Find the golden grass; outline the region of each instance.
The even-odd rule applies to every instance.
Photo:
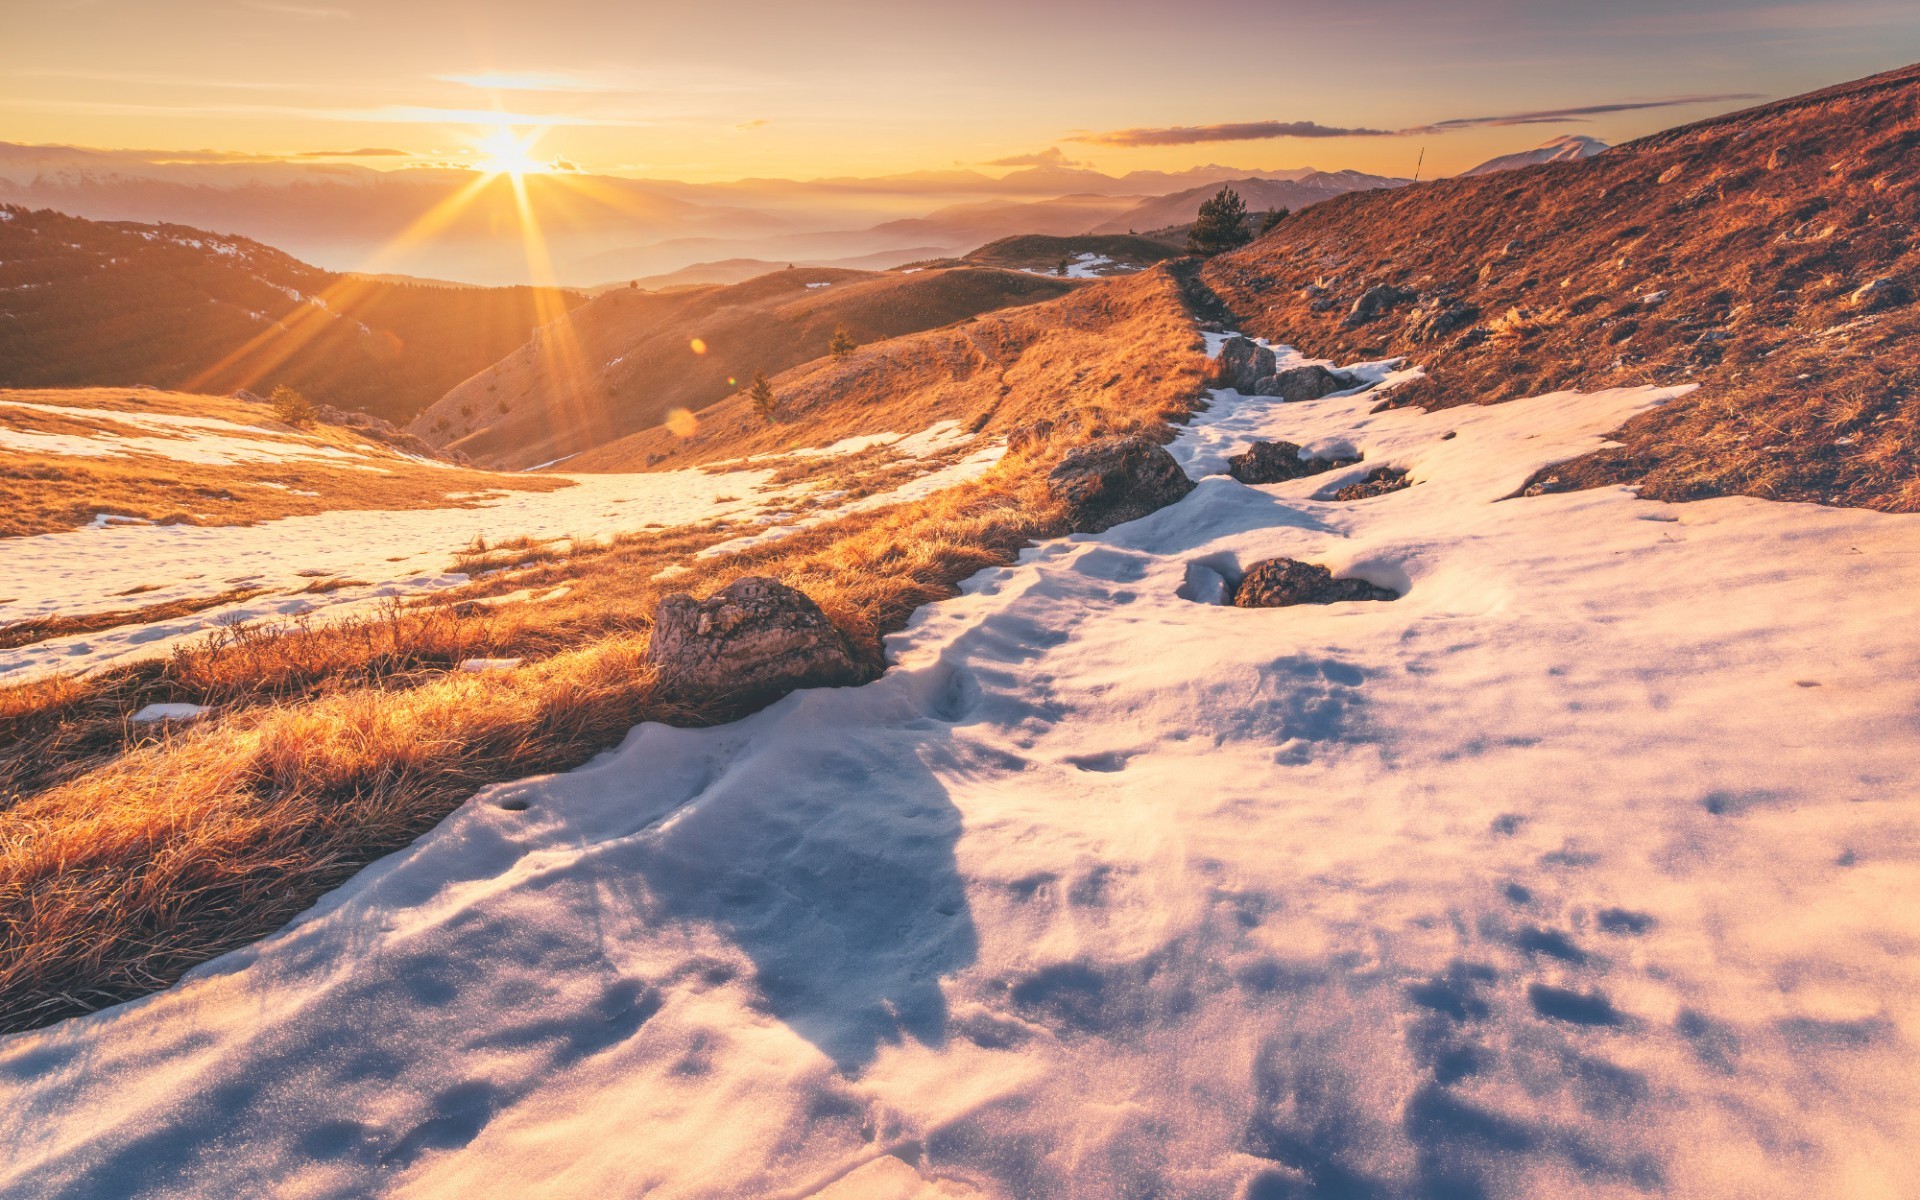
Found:
[[[0,826],[0,1030],[28,1028],[164,986],[191,965],[272,930],[373,858],[404,845],[485,784],[581,764],[643,719],[698,725],[740,714],[725,703],[692,708],[663,699],[643,662],[651,611],[667,591],[710,592],[744,573],[771,575],[807,592],[854,642],[869,673],[882,670],[881,637],[980,568],[1009,561],[1024,543],[1062,530],[1062,515],[1045,490],[1045,473],[1068,447],[1097,431],[1158,431],[1199,392],[1202,362],[1177,290],[1164,275],[1115,285],[1104,310],[1075,309],[1066,339],[1035,328],[1001,346],[1009,419],[1048,416],[1057,423],[979,479],[913,504],[858,513],[728,557],[691,558],[696,549],[731,536],[723,523],[631,535],[488,576],[432,605],[393,606],[379,616],[334,626],[224,630],[165,661],[0,689],[0,804],[10,805]],[[215,718],[161,733],[128,725],[126,713],[158,698],[217,705]],[[834,440],[853,431],[825,405],[799,415],[799,435]],[[525,669],[480,679],[453,670],[464,657],[524,657]],[[1126,373],[1132,389],[1078,387],[1090,361],[1104,359],[1098,374]],[[493,597],[566,586],[551,602],[491,604]],[[653,576],[675,561],[692,569],[662,582]]]
[[[54,638],[170,619],[253,598],[268,590],[260,588],[235,588],[210,596],[188,598],[130,609],[104,611],[74,616],[57,615],[14,622],[0,625],[0,649],[10,649],[33,644]],[[322,590],[310,584],[304,591]]]
[[[144,412],[216,418],[250,426],[245,438],[336,448],[359,456],[351,460],[290,460],[213,466],[182,462],[156,455],[91,457],[0,450],[0,537],[57,532],[85,525],[104,512],[167,524],[236,525],[343,509],[388,510],[474,506],[484,490],[550,491],[572,485],[568,479],[432,466],[411,460],[347,427],[317,425],[297,431],[277,423],[265,407],[220,397],[104,388],[0,390],[0,429],[93,436],[136,436],[185,441],[191,431],[135,428],[114,419],[116,414]],[[9,401],[82,409],[85,413],[45,413]]]

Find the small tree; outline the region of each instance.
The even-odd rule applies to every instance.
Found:
[[[1063,257],[1058,261],[1054,272],[1058,276],[1065,276],[1069,273],[1070,263],[1069,258]]]
[[[1290,208],[1280,207],[1269,212],[1263,222],[1260,232],[1263,236],[1274,229],[1284,220],[1290,216]]]
[[[1207,256],[1234,249],[1247,243],[1251,239],[1246,227],[1247,212],[1244,201],[1232,188],[1223,186],[1215,196],[1202,203],[1196,221],[1189,234],[1187,246],[1188,253]]]
[[[830,338],[828,345],[829,353],[837,359],[844,358],[852,353],[857,347],[857,343],[844,326],[836,326]]]
[[[762,370],[756,371],[746,393],[756,412],[769,424],[774,422],[778,405],[778,400]]]
[[[312,403],[299,392],[282,383],[276,387],[268,398],[276,417],[284,423],[293,426],[302,427],[312,424],[317,418],[317,412]]]

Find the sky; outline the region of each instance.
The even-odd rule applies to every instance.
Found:
[[[1920,60],[1920,11],[1912,1],[1585,0],[1559,3],[1278,0],[975,0],[949,5],[873,0],[735,0],[727,4],[658,3],[653,0],[165,0],[6,0],[0,16],[0,141],[288,158],[368,150],[352,159],[379,168],[499,159],[504,127],[526,148],[503,153],[595,172],[708,181],[754,176],[806,178],[968,168],[997,172],[1026,162],[1075,162],[1113,173],[1219,163],[1250,168],[1350,168],[1391,175],[1444,175],[1566,133],[1612,141]]]

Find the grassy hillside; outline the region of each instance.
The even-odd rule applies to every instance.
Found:
[[[670,702],[644,660],[651,611],[666,591],[708,593],[745,574],[774,576],[808,592],[855,642],[870,670],[881,668],[880,637],[984,566],[1009,561],[1028,540],[1062,531],[1063,514],[1044,486],[1046,473],[1068,448],[1103,430],[1168,436],[1166,420],[1192,411],[1206,363],[1178,282],[1160,270],[1081,288],[1057,301],[984,316],[967,326],[908,335],[806,373],[781,424],[728,444],[721,431],[748,427],[740,399],[714,408],[703,452],[824,445],[873,427],[881,412],[904,432],[949,419],[987,430],[1051,422],[984,475],[915,503],[868,509],[720,557],[693,554],[736,535],[716,524],[643,531],[488,575],[432,604],[395,608],[370,619],[220,639],[164,659],[0,689],[0,800],[12,833],[0,850],[0,1029],[26,1028],[167,985],[189,966],[276,928],[367,862],[412,840],[483,784],[579,765],[645,719],[701,724],[735,714]],[[155,700],[217,706],[214,716],[161,737],[128,716]],[[482,677],[456,669],[470,656],[524,657],[524,669]],[[548,596],[542,603],[495,604],[532,590]]]
[[[1914,452],[1920,447],[1919,252],[1911,234],[1920,218],[1920,67],[1913,67],[1665,132],[1586,159],[1333,199],[1296,215],[1249,249],[1211,261],[1204,278],[1252,332],[1342,359],[1403,354],[1428,369],[1428,380],[1396,393],[1402,403],[1436,406],[1494,402],[1551,391],[1692,380],[1701,386],[1687,398],[1637,418],[1615,435],[1622,445],[1555,468],[1532,483],[1545,490],[1631,482],[1661,500],[1732,494],[1920,511]],[[1387,310],[1364,322],[1349,316],[1359,298],[1382,285],[1403,290]]]
[[[843,327],[861,344],[937,327],[1006,307],[1050,299],[1069,289],[1064,282],[1001,270],[961,269],[891,274],[800,267],[730,286],[661,293],[622,288],[604,293],[512,354],[461,384],[415,421],[413,430],[438,445],[449,445],[490,466],[523,468],[584,451],[662,422],[674,408],[697,412],[741,389],[757,369],[773,374],[825,354],[835,327]]]
[[[1150,237],[1125,234],[1088,235],[1074,236],[1021,235],[992,242],[965,255],[961,261],[977,265],[1052,272],[1062,260],[1081,255],[1096,255],[1125,266],[1141,268],[1181,255],[1185,249],[1179,244]]]
[[[257,242],[180,226],[96,222],[45,211],[0,206],[0,387],[151,386],[213,392],[291,385],[314,399],[404,422],[463,378],[525,341],[542,316],[580,301],[571,292],[538,296],[534,289],[426,285],[323,271]]]

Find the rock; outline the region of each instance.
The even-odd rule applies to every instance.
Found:
[[[1229,457],[1229,474],[1241,482],[1249,484],[1272,484],[1308,476],[1357,463],[1360,458],[1303,458],[1300,445],[1284,441],[1274,442],[1256,441],[1245,452]]]
[[[1391,285],[1381,284],[1368,289],[1355,301],[1343,323],[1350,328],[1366,324],[1399,305],[1415,300],[1418,293]]]
[[[1309,305],[1309,311],[1319,313],[1330,311],[1337,307],[1337,303],[1331,296],[1322,296],[1313,299]]]
[[[1234,594],[1233,606],[1244,608],[1284,607],[1302,604],[1326,604],[1345,601],[1396,600],[1400,594],[1359,579],[1335,579],[1326,567],[1283,558],[1259,561],[1249,568]]]
[[[1337,489],[1332,495],[1331,499],[1344,502],[1365,499],[1403,489],[1411,486],[1407,471],[1401,468],[1381,467],[1372,470],[1359,482]]]
[[[1216,386],[1228,388],[1250,395],[1258,393],[1253,390],[1260,379],[1275,375],[1276,361],[1273,352],[1244,337],[1233,337],[1224,343],[1216,364],[1213,377]]]
[[[768,578],[749,576],[738,579],[702,602],[682,592],[665,597],[657,608],[646,661],[657,668],[669,693],[691,699],[725,698],[746,702],[768,701],[801,687],[854,685],[862,681],[863,673],[846,638],[806,594]]]
[[[1360,381],[1349,375],[1330,371],[1318,364],[1293,368],[1263,377],[1256,381],[1250,394],[1277,397],[1289,402],[1316,400],[1333,393],[1358,386]]]
[[[244,389],[240,389],[230,393],[230,398],[248,403],[263,404],[269,403],[267,399],[251,391]]]
[[[1186,496],[1195,486],[1168,451],[1146,437],[1137,436],[1097,440],[1072,451],[1049,473],[1048,492],[1067,505],[1075,531],[1095,533],[1147,515]]]
[[[1469,325],[1480,316],[1480,310],[1477,306],[1457,300],[1436,301],[1418,311],[1409,333],[1415,342],[1426,342],[1436,340]]]
[[[1886,278],[1875,278],[1851,293],[1851,304],[1870,312],[1904,304],[1911,298],[1908,290],[1897,281]]]

